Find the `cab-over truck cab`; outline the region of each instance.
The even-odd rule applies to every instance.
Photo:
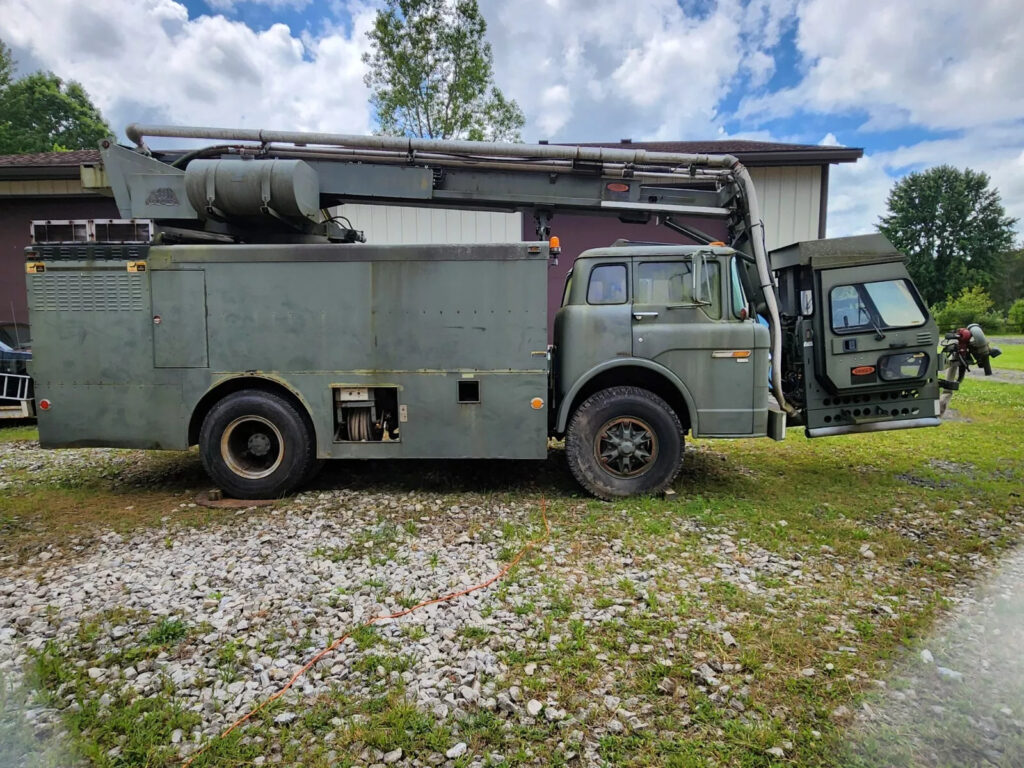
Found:
[[[769,330],[752,318],[739,276],[741,256],[729,247],[623,244],[582,253],[567,280],[562,306],[554,319],[553,384],[555,398],[554,433],[566,436],[571,466],[581,483],[599,495],[614,496],[662,489],[671,483],[678,470],[685,430],[697,437],[751,437],[768,435],[770,427],[778,438],[783,430],[780,413],[770,410],[768,388]],[[657,410],[671,412],[665,419]]]
[[[938,332],[908,274],[900,254],[880,235],[796,243],[772,254],[772,264],[779,281],[779,305],[783,328],[783,353],[780,362],[785,400],[793,411],[784,413],[770,390],[771,355],[768,328],[757,318],[762,308],[746,268],[750,258],[732,248],[719,246],[667,246],[621,243],[581,254],[567,280],[562,305],[555,318],[552,382],[554,404],[552,432],[566,438],[570,466],[581,484],[604,498],[666,489],[678,471],[686,431],[695,437],[784,437],[786,423],[803,425],[808,437],[939,425]]]

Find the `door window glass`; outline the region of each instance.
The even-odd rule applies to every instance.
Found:
[[[907,280],[891,280],[860,284],[838,286],[832,289],[830,296],[833,330],[841,333],[886,328],[914,327],[924,325],[926,318]]]
[[[621,264],[601,265],[596,267],[591,271],[587,294],[587,302],[594,305],[611,304],[622,304],[626,302],[626,266]]]
[[[638,265],[635,304],[690,305],[696,304],[693,297],[693,287],[692,264],[688,261],[673,261],[669,262],[643,262]],[[703,271],[704,291],[711,302],[703,307],[709,316],[716,318],[721,317],[721,289],[718,262],[704,262]]]
[[[732,306],[732,311],[734,316],[741,319],[746,319],[747,301],[743,290],[739,272],[740,265],[738,257],[733,257],[730,266],[730,275]]]
[[[562,299],[561,306],[565,307],[568,303],[569,297],[571,290],[573,272],[570,270],[566,278],[563,295]]]

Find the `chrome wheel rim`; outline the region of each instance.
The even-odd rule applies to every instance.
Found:
[[[652,428],[644,421],[635,417],[617,417],[607,422],[598,432],[594,444],[595,456],[602,469],[614,477],[629,478],[640,476],[649,470],[657,458],[658,450],[657,438]]]
[[[280,431],[271,421],[259,416],[251,415],[237,418],[229,424],[222,434],[220,445],[222,459],[231,471],[240,476],[249,479],[260,479],[271,475],[282,463],[285,453],[285,444]]]

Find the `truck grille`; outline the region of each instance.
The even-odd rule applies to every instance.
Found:
[[[32,278],[35,309],[39,311],[140,311],[144,309],[143,296],[143,284],[144,274],[128,273],[67,273],[63,274],[50,272],[37,275]]]

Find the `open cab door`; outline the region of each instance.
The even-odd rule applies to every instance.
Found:
[[[880,234],[796,243],[773,252],[770,259],[779,279],[780,305],[784,326],[784,374],[785,396],[799,405],[808,437],[939,425],[938,330],[905,267],[902,255]]]

